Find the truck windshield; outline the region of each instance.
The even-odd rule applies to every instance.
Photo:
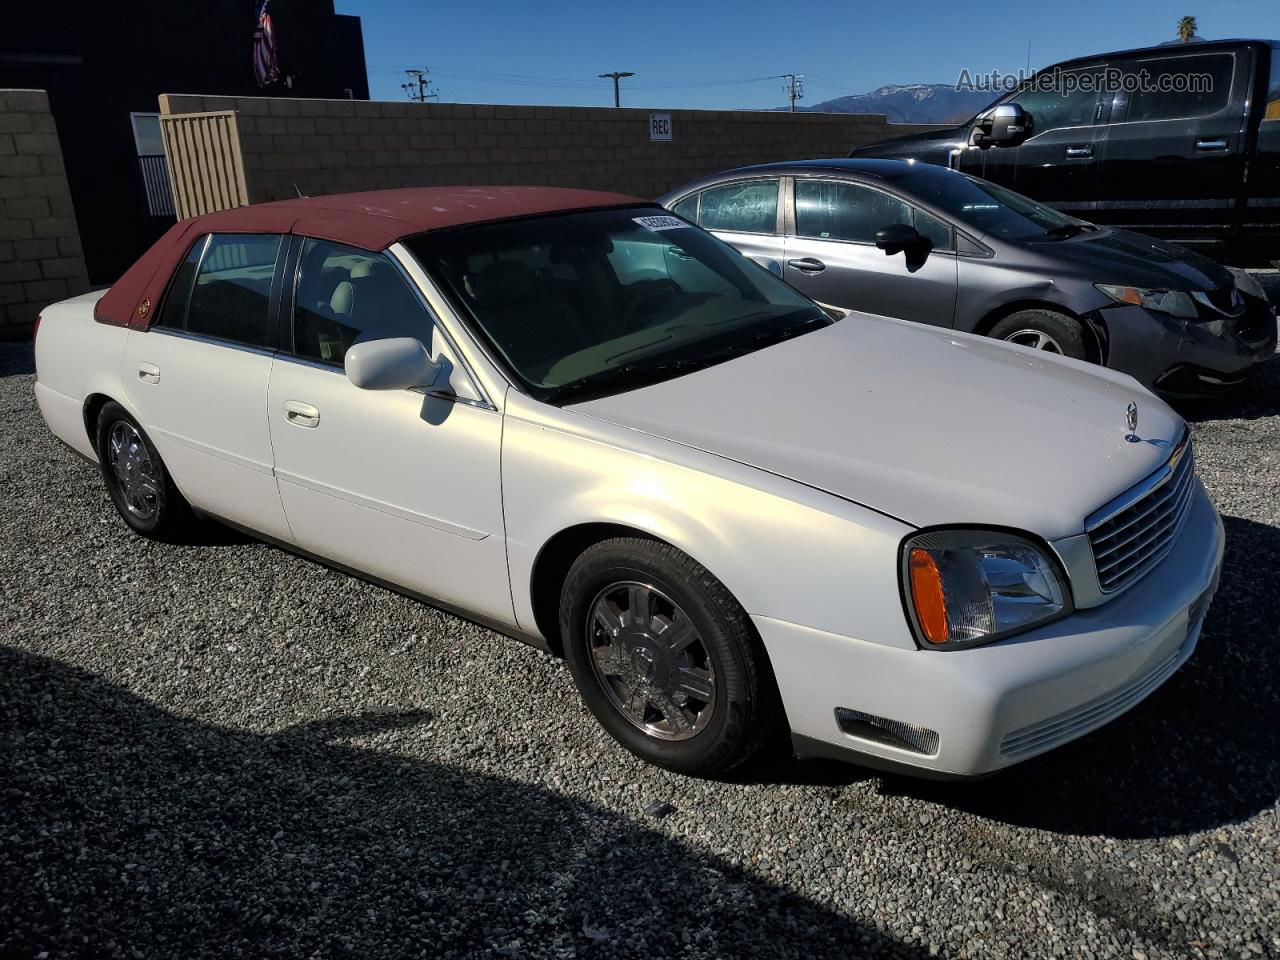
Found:
[[[1009,240],[1023,240],[1056,235],[1065,235],[1075,229],[1088,229],[1086,222],[1069,216],[995,184],[963,174],[940,176],[932,172],[927,176],[907,176],[901,181],[904,187],[921,200],[937,207],[958,221],[978,231]]]
[[[621,392],[718,363],[833,322],[818,306],[732,248],[684,220],[652,207],[559,214],[427,234],[406,243],[500,363],[534,396],[550,403],[568,403]]]

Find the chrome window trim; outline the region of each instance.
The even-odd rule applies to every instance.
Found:
[[[278,353],[277,349],[241,343],[236,341],[220,338],[198,333],[192,333],[186,330],[159,326],[152,326],[145,332],[154,333],[186,340],[224,347],[242,352],[271,357],[275,357]]]

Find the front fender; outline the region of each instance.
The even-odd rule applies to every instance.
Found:
[[[915,648],[902,610],[897,579],[898,546],[910,525],[813,488],[701,451],[579,414],[542,405],[522,396],[509,396],[503,439],[502,471],[508,557],[516,618],[522,630],[537,632],[531,584],[534,565],[543,547],[562,531],[585,524],[611,524],[629,527],[674,545],[698,561],[724,583],[750,615],[768,617],[884,644]]]

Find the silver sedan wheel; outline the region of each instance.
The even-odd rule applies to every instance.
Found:
[[[716,675],[704,642],[688,615],[664,593],[650,585],[629,581],[611,584],[599,593],[588,607],[587,632],[594,672],[612,705],[635,726],[655,738],[674,741],[688,739],[704,729],[713,715],[716,703]]]
[[[117,483],[118,490],[129,512],[141,520],[151,520],[159,511],[160,481],[147,447],[137,430],[127,421],[118,421],[112,425],[108,439],[108,464]]]
[[[1022,329],[1005,336],[1005,341],[1060,355],[1064,354],[1062,347],[1051,335],[1043,331],[1034,329]]]

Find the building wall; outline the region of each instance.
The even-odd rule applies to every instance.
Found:
[[[28,336],[37,313],[48,303],[88,291],[89,285],[71,195],[63,165],[61,147],[45,91],[33,90],[0,90],[0,340]]]
[[[356,99],[368,96],[360,18],[335,14],[332,0],[271,0],[270,9],[277,39],[282,80],[259,89],[251,68],[257,4],[252,0],[203,0],[199,3],[147,0],[116,3],[99,0],[42,0],[36,3],[4,3],[0,31],[0,88],[46,89],[61,137],[67,173],[81,226],[86,264],[94,284],[111,284],[173,221],[172,216],[153,216],[147,208],[130,113],[156,113],[158,95],[167,90],[236,95],[342,98],[348,89]]]
[[[672,110],[673,139],[669,142],[649,141],[649,110],[632,109],[270,99],[169,94],[159,97],[162,115],[228,110],[237,111],[250,202],[381,188],[453,184],[515,184],[570,186],[613,190],[651,198],[696,177],[744,164],[844,155],[854,146],[934,127],[888,124],[884,115]]]

